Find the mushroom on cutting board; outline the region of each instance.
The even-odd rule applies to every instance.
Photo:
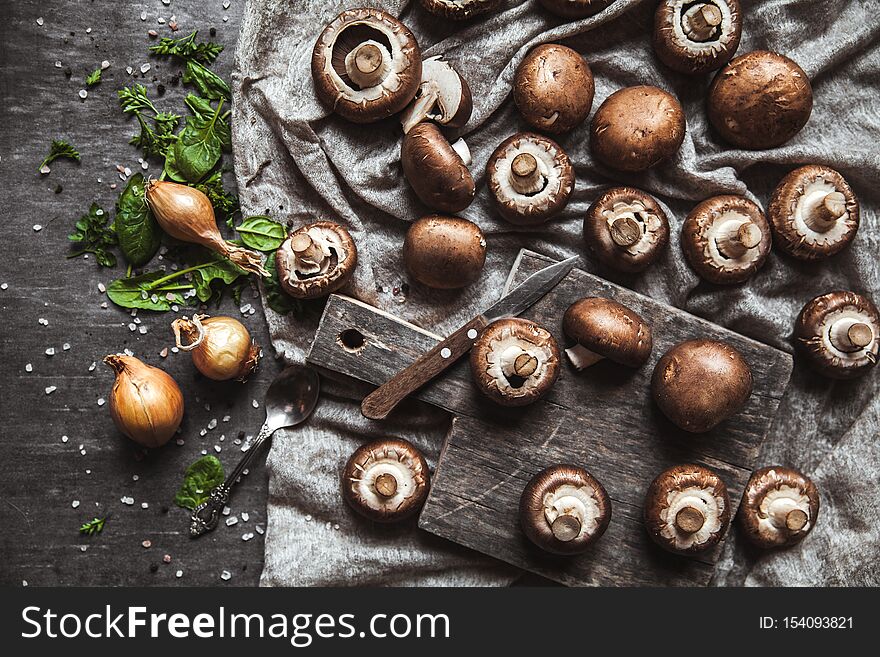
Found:
[[[311,67],[315,90],[320,100],[340,116],[357,123],[373,122],[399,112],[412,100],[421,82],[422,60],[416,39],[406,26],[386,12],[371,8],[359,8],[341,12],[321,33],[314,48]]]
[[[464,141],[460,139],[454,144],[450,144],[435,123],[423,122],[413,127],[404,137],[401,152],[401,162],[405,177],[416,194],[424,204],[438,211],[454,213],[463,210],[472,202],[476,192],[475,184],[468,167],[471,161],[470,154]]]
[[[601,263],[615,270],[631,273],[642,271],[659,258],[668,245],[670,229],[667,217],[655,199],[643,191],[630,187],[614,187],[604,192],[588,209],[584,224],[584,237],[590,249]]]
[[[568,202],[574,187],[574,168],[568,156],[556,142],[546,137],[533,133],[524,132],[513,135],[500,144],[488,160],[486,169],[487,183],[499,212],[507,221],[519,225],[535,225],[545,222],[563,210]]]
[[[795,331],[796,343],[814,370],[830,378],[847,379],[863,375],[876,365],[880,351],[880,315],[877,308],[868,297],[849,291],[835,291],[814,298],[804,306],[796,322]]]
[[[351,278],[357,263],[357,249],[348,231],[341,225],[331,222],[322,221],[303,226],[292,232],[277,250],[275,261],[279,282],[286,293],[298,299],[312,299],[328,295],[341,287]]]
[[[406,269],[415,280],[429,287],[439,289],[454,289],[464,287],[474,282],[482,272],[486,255],[486,240],[481,230],[476,224],[461,218],[436,215],[424,216],[413,223],[407,233],[404,244],[403,257]]]
[[[772,241],[771,230],[761,210],[756,204],[742,196],[732,195],[722,195],[707,199],[696,206],[683,222],[681,242],[684,253],[690,265],[699,276],[712,283],[719,284],[735,284],[745,281],[761,268],[767,259]]]
[[[466,20],[482,14],[487,13],[497,8],[502,0],[420,0],[423,7],[429,12],[438,16],[453,20]]]
[[[752,475],[745,489],[739,511],[740,526],[748,539],[755,545],[762,548],[788,547],[802,541],[815,525],[820,505],[818,489],[810,479],[796,470],[780,466],[759,468]]]
[[[683,141],[686,129],[685,116],[681,106],[674,96],[656,87],[643,85],[624,88],[613,93],[601,104],[592,119],[590,137],[591,151],[596,158],[609,167],[623,171],[636,172],[645,170],[675,155]]]
[[[667,66],[681,73],[692,74],[704,73],[719,68],[732,58],[739,45],[742,29],[742,17],[739,0],[661,0],[655,13],[653,45],[658,58]]]
[[[445,128],[461,128],[469,121],[473,109],[471,92],[466,80],[441,56],[435,56],[423,61],[421,83],[415,97],[401,115],[401,122],[404,133],[408,133],[414,126],[423,121],[429,120]]]
[[[539,0],[540,4],[553,13],[562,17],[575,19],[592,16],[606,8],[614,2],[614,0]]]
[[[430,479],[428,467],[423,455],[408,441],[395,438],[386,438],[367,443],[358,448],[347,461],[342,474],[342,490],[345,501],[360,515],[378,522],[395,522],[405,519],[420,510],[428,494]]]
[[[807,165],[794,170],[786,175],[773,192],[768,209],[768,216],[776,245],[787,254],[802,260],[817,260],[829,257],[844,249],[854,239],[860,223],[859,203],[849,184],[837,171],[823,165]]]
[[[575,345],[564,351],[574,367],[579,370],[586,368],[605,358],[628,367],[638,368],[650,357],[653,343],[651,327],[640,315],[622,304],[610,299],[598,297],[585,297],[572,304],[566,311],[563,318],[563,330],[566,336],[575,341]]]
[[[787,57],[768,51],[752,51],[729,62],[716,76],[709,90],[708,103],[708,114],[710,122],[723,139],[740,148],[757,150],[777,147],[791,139],[806,125],[812,111],[813,97],[809,78],[799,65]]]
[[[539,472],[529,481],[520,498],[519,515],[521,527],[529,540],[545,551],[554,554],[567,555],[581,553],[592,543],[602,536],[609,524],[612,512],[611,502],[603,486],[583,468],[572,465],[556,465]]]
[[[478,389],[491,400],[503,406],[522,406],[535,402],[549,391],[559,375],[559,351],[557,343],[549,331],[535,323],[521,318],[509,318],[496,321],[486,327],[477,339],[470,353],[470,365],[473,379]]]
[[[683,430],[695,433],[707,432],[742,409],[751,394],[753,381],[749,366],[738,351],[724,342],[706,339],[696,339],[682,342],[669,349],[658,361],[653,372],[651,387],[654,401],[667,418]]]
[[[514,77],[513,86],[514,101],[523,117],[534,129],[555,134],[567,132],[581,124],[587,117],[591,108],[594,94],[594,80],[588,64],[580,54],[570,48],[556,44],[543,44],[531,50],[518,67]]]
[[[716,473],[705,467],[693,464],[683,464],[671,467],[656,477],[647,491],[644,506],[644,522],[649,535],[659,546],[669,551],[681,554],[695,554],[711,548],[718,544],[725,534],[730,522],[730,502],[725,484]]]

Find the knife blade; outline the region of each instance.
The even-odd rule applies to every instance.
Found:
[[[399,402],[444,371],[470,350],[483,328],[493,321],[521,314],[551,290],[571,271],[578,259],[574,256],[539,270],[484,311],[465,324],[364,398],[361,405],[361,414],[370,419],[384,419],[396,406]]]

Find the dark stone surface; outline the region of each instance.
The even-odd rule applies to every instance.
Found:
[[[129,331],[130,315],[114,306],[102,310],[98,286],[124,274],[124,265],[111,270],[98,268],[94,259],[67,259],[69,229],[94,200],[110,211],[122,186],[116,170],[117,163],[137,171],[139,152],[126,141],[137,129],[117,108],[116,90],[135,81],[145,84],[154,99],[160,84],[167,89],[156,105],[183,113],[184,87],[172,81],[180,66],[148,55],[150,28],[169,36],[172,32],[156,18],[177,16],[180,37],[197,28],[205,39],[213,26],[217,41],[227,46],[214,68],[228,80],[243,1],[237,0],[225,11],[221,0],[146,0],[141,2],[19,0],[0,2],[0,205],[3,209],[0,269],[2,333],[0,389],[0,585],[71,585],[256,585],[262,568],[263,541],[259,533],[247,543],[240,536],[265,523],[266,479],[263,458],[232,496],[232,514],[250,513],[250,519],[192,542],[187,535],[188,513],[171,502],[187,465],[218,444],[223,465],[230,470],[242,454],[231,442],[240,431],[256,434],[263,419],[263,408],[253,408],[279,367],[269,346],[259,373],[246,384],[211,385],[199,377],[185,354],[160,358],[159,352],[174,341],[168,325],[175,314],[138,313],[147,334]],[[99,407],[96,400],[108,397],[113,376],[100,358],[128,347],[149,364],[165,367],[182,386],[187,406],[183,428],[184,446],[171,443],[146,455],[114,429],[107,406]],[[257,313],[244,319],[231,299],[209,312],[239,317],[265,348],[269,342],[256,292],[246,288],[242,302],[257,305]],[[36,172],[54,137],[69,140],[82,153],[82,164],[58,160],[47,177]],[[112,64],[84,102],[78,96],[85,76],[106,59]],[[102,534],[85,538],[76,531],[82,522],[107,513],[112,514]],[[198,430],[228,414],[232,419],[200,438]],[[148,175],[159,176],[161,164],[151,161]],[[133,507],[119,502],[123,495],[135,498]],[[233,574],[228,583],[219,579],[223,569]],[[149,62],[152,70],[141,76],[140,65]],[[43,353],[51,346],[57,350],[52,358]],[[173,557],[170,565],[161,561],[166,553]],[[58,386],[47,396],[46,386]]]

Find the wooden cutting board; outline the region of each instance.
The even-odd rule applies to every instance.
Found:
[[[584,272],[574,269],[555,289],[522,315],[547,327],[563,347],[568,345],[560,327],[565,308],[582,296],[601,296],[615,299],[639,313],[653,326],[654,348],[649,362],[636,372],[604,360],[579,374],[565,361],[561,375],[548,396],[531,406],[516,409],[502,408],[485,399],[473,386],[466,357],[418,392],[417,397],[450,411],[454,416],[419,524],[422,529],[567,585],[707,585],[722,546],[693,558],[669,554],[652,544],[641,521],[643,496],[650,482],[660,471],[676,463],[693,462],[715,469],[727,484],[734,513],[763,441],[788,382],[792,368],[792,356]],[[650,381],[654,365],[665,351],[682,340],[707,337],[726,341],[740,351],[752,369],[755,388],[744,410],[707,434],[693,435],[677,429],[660,413],[651,400]],[[334,294],[328,301],[307,362],[378,386],[434,345],[440,337],[352,299]],[[584,554],[572,557],[550,556],[533,547],[520,531],[517,514],[520,493],[530,478],[545,467],[560,463],[580,464],[602,482],[612,500],[613,516],[606,534]],[[514,265],[507,287],[515,285],[553,260],[524,250]]]

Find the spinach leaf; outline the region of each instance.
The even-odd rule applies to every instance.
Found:
[[[231,91],[227,83],[216,74],[194,59],[188,59],[183,76],[183,82],[188,83],[192,83],[196,88],[201,96],[211,100],[216,100],[223,99],[231,101]]]
[[[198,115],[187,117],[185,126],[174,146],[174,162],[177,169],[190,182],[198,182],[208,174],[215,166],[222,156],[222,142],[216,131],[216,125],[223,103],[220,102],[212,117],[205,119]]]
[[[185,301],[182,292],[191,290],[193,286],[186,280],[181,281],[177,280],[187,270],[182,270],[171,274],[163,271],[150,272],[134,277],[116,279],[107,286],[107,296],[115,304],[123,308],[162,311],[170,310],[172,304],[184,305]]]
[[[179,169],[176,162],[175,152],[175,148],[169,148],[165,153],[165,162],[163,171],[164,177],[180,183],[187,183],[187,179]]]
[[[142,266],[154,256],[160,245],[162,232],[145,200],[145,182],[142,174],[138,173],[131,177],[125,189],[117,200],[116,211],[115,228],[121,250],[128,262],[135,266]]]
[[[215,294],[219,296],[219,290],[213,286],[217,280],[221,282],[220,291],[224,285],[229,285],[241,277],[248,275],[245,271],[222,256],[217,256],[211,260],[197,267],[192,273],[192,283],[198,299],[203,302],[210,300]]]
[[[174,503],[181,507],[192,510],[209,499],[211,490],[223,482],[225,475],[222,464],[214,455],[206,455],[197,460],[188,467],[185,473],[183,483],[174,498]]]
[[[212,119],[216,112],[218,115],[215,121],[215,131],[221,142],[222,147],[224,151],[231,151],[231,130],[227,119],[230,113],[229,110],[221,115],[216,108],[212,106],[211,102],[194,94],[188,94],[185,99],[185,102],[193,114],[204,120],[208,121]]]
[[[117,244],[117,237],[112,226],[108,226],[109,215],[96,203],[92,203],[89,212],[81,217],[76,223],[74,232],[68,236],[69,240],[83,245],[81,249],[69,255],[68,258],[76,257],[88,253],[94,254],[99,265],[105,267],[113,267],[116,263],[116,255],[109,249]]]
[[[271,253],[268,257],[264,265],[265,269],[270,272],[270,277],[262,279],[265,289],[267,302],[270,308],[278,314],[285,315],[292,311],[298,314],[301,309],[301,302],[286,294],[280,284],[275,263],[275,253]]]
[[[264,252],[276,251],[287,237],[287,231],[283,225],[270,219],[268,216],[256,215],[244,219],[242,223],[234,229],[239,233],[244,244],[249,247]]]

